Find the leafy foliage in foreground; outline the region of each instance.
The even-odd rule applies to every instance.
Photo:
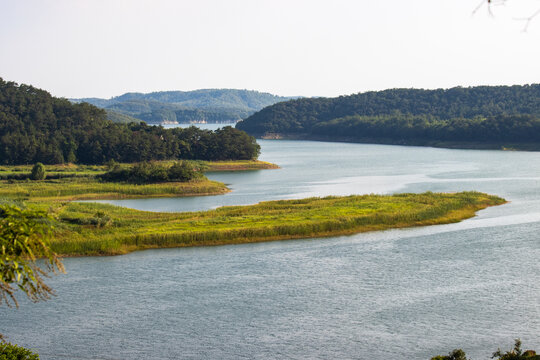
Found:
[[[514,349],[503,352],[500,348],[495,352],[493,353],[492,358],[497,358],[497,360],[540,360],[540,356],[535,354],[537,353],[532,350],[528,350],[523,352],[521,348],[522,343],[520,339],[515,339]]]
[[[42,278],[50,272],[64,271],[63,266],[54,252],[49,249],[48,237],[52,228],[51,224],[52,220],[46,212],[20,208],[12,205],[0,205],[0,303],[5,302],[8,306],[12,302],[17,305],[14,292],[17,288],[26,293],[32,301],[48,300],[53,291],[45,284]],[[40,258],[44,258],[44,268],[39,267],[35,261]]]
[[[475,211],[490,206],[504,203],[504,199],[476,192],[464,192],[451,194],[435,193],[387,195],[373,195],[315,198],[263,202],[255,205],[224,207],[208,211],[180,213],[167,213],[145,212],[103,204],[81,203],[68,203],[57,209],[61,223],[52,246],[57,253],[75,255],[119,254],[139,249],[166,247],[200,246],[328,236],[394,228],[455,222],[474,216]],[[111,219],[111,226],[100,227],[79,224],[90,224],[98,211]],[[34,205],[46,208],[51,206],[51,202],[41,202]]]
[[[87,103],[73,104],[67,100],[53,97],[47,92],[30,86],[7,82],[0,78],[0,164],[26,164],[40,162],[46,164],[77,163],[90,164],[102,164],[111,159],[121,162],[136,162],[154,160],[182,159],[218,160],[254,159],[258,157],[260,149],[254,138],[241,131],[228,127],[212,131],[193,127],[185,129],[180,128],[170,129],[154,126],[148,126],[142,123],[119,124],[107,120],[105,111]]]
[[[464,351],[460,349],[455,349],[448,354],[450,355],[440,355],[432,357],[431,360],[468,360]]]
[[[504,352],[499,349],[493,353],[492,358],[499,360],[540,360],[540,356],[535,354],[537,353],[533,350],[528,350],[523,352],[521,348],[521,344],[522,344],[520,339],[515,339],[515,344],[513,349],[508,351]],[[468,360],[464,351],[460,349],[455,349],[446,356],[442,355],[435,356],[430,359],[432,360]]]
[[[39,360],[39,355],[27,349],[14,344],[9,343],[5,342],[0,342],[0,360]]]

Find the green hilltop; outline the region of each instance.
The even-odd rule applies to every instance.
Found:
[[[236,127],[255,136],[275,138],[289,138],[395,144],[485,148],[516,147],[530,149],[540,149],[540,84],[518,86],[482,86],[466,88],[460,87],[433,90],[413,89],[395,89],[373,92],[368,92],[334,98],[303,98],[280,103],[267,107],[238,123]]]
[[[110,99],[90,98],[70,99],[76,103],[87,102],[98,107],[106,109],[111,120],[122,122],[122,118],[116,114],[126,115],[150,123],[229,123],[236,122],[267,106],[292,99],[291,97],[283,97],[257,91],[230,89],[204,89],[192,91],[166,91],[147,93],[127,93]]]
[[[257,157],[260,149],[254,138],[232,127],[226,127],[213,131],[200,129],[195,127],[167,129],[157,126],[149,126],[143,123],[115,123],[109,120],[106,111],[88,103],[72,103],[66,99],[53,97],[47,92],[28,85],[5,81],[0,77],[0,165],[28,164],[38,162],[49,164],[76,163],[89,164],[102,164],[111,160],[126,162],[187,159],[192,160],[249,160]],[[123,115],[123,122],[131,121]]]

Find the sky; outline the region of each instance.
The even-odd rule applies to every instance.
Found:
[[[128,92],[143,92],[213,88],[251,89],[286,96],[334,96],[392,88],[446,88],[455,86],[504,85],[540,83],[540,15],[531,21],[527,31],[523,31],[525,22],[518,19],[534,14],[540,7],[540,0],[494,0],[490,10],[486,4],[473,13],[481,0],[158,0],[0,0],[0,76],[5,80],[29,84],[46,90],[55,96],[72,98],[89,97],[109,98]]]

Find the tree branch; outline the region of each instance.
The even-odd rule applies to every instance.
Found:
[[[473,17],[483,6],[487,6],[488,13],[492,18],[494,15],[492,11],[492,6],[498,6],[506,4],[507,0],[481,0],[479,4],[475,8],[472,13]],[[530,16],[522,18],[514,18],[514,20],[523,21],[526,23],[522,31],[527,32],[529,26],[532,20],[540,14],[540,8]]]

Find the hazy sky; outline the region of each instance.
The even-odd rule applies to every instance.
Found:
[[[540,0],[507,0],[505,6],[492,6],[493,17],[485,6],[472,16],[478,0],[192,0],[0,0],[0,77],[14,82],[31,84],[63,97],[111,97],[129,91],[191,90],[205,88],[235,88],[265,91],[281,95],[331,96],[398,87],[435,88],[456,86],[540,83],[540,16],[532,21],[527,32],[522,32],[524,23],[514,19],[530,15],[540,8]]]

